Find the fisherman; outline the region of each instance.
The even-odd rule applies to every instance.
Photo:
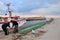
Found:
[[[2,24],[2,28],[5,33],[5,35],[8,35],[9,33],[7,26],[8,27],[10,28],[10,22],[5,22]]]
[[[18,33],[18,24],[16,20],[11,20],[11,22],[13,25],[12,26],[14,29],[13,33],[14,31],[14,33]]]

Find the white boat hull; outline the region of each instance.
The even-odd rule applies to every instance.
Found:
[[[25,20],[18,22],[19,26],[18,24],[19,27],[23,25],[25,22],[26,24],[26,20]],[[2,30],[2,24],[0,24],[0,30]],[[12,27],[12,23],[10,23],[10,27]]]

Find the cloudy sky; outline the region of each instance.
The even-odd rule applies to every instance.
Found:
[[[14,11],[13,12],[20,14],[27,15],[55,15],[60,16],[60,0],[0,0],[0,14],[6,13],[7,11],[6,12],[7,8],[6,5],[7,3],[11,3],[11,4],[10,8]]]

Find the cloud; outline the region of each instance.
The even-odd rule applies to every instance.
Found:
[[[59,2],[55,4],[47,4],[50,5],[46,8],[41,8],[35,9],[29,12],[35,15],[60,15],[60,2]]]
[[[0,5],[3,5],[3,2],[0,1]]]

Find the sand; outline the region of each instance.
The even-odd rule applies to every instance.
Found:
[[[60,19],[55,19],[51,24],[43,26],[46,27],[48,31],[42,36],[38,36],[40,37],[33,39],[36,40],[60,40]]]

